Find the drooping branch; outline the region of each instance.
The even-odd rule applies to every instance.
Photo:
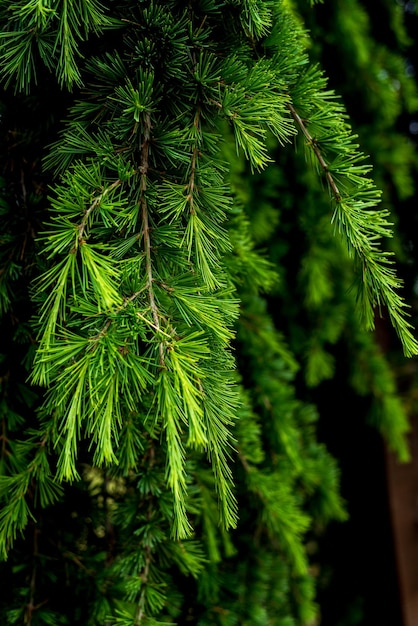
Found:
[[[343,175],[350,181],[350,174],[354,174],[357,193],[342,196],[328,165],[323,156],[318,142],[312,137],[303,120],[292,105],[287,102],[287,107],[296,123],[300,128],[322,169],[337,206],[333,217],[339,224],[340,229],[344,236],[349,250],[354,250],[361,263],[362,272],[359,284],[358,300],[362,307],[361,312],[367,329],[375,329],[374,314],[375,308],[385,304],[392,323],[403,345],[405,356],[412,356],[418,354],[418,343],[412,332],[413,328],[408,319],[407,306],[397,291],[403,282],[398,278],[389,253],[382,249],[379,244],[382,237],[392,236],[391,225],[387,220],[388,210],[368,210],[380,201],[380,192],[375,188],[372,179],[362,178],[363,186],[359,185],[358,181],[369,170],[356,166],[352,167],[354,161],[350,161]],[[362,158],[362,154],[357,154],[357,161]]]
[[[149,153],[151,133],[152,126],[150,113],[146,112],[144,118],[144,126],[143,139],[141,151],[140,169],[140,203],[142,222],[142,229],[144,245],[146,273],[147,275],[147,286],[151,311],[154,322],[154,326],[158,333],[160,332],[160,319],[157,305],[155,299],[153,284],[154,280],[153,276],[151,250],[151,244],[149,220],[148,205],[146,196],[147,186],[147,175],[149,167]],[[164,349],[163,344],[161,341],[159,345],[160,363],[161,367],[164,367]]]
[[[293,118],[301,130],[307,140],[308,144],[312,149],[324,173],[326,179],[332,191],[334,198],[337,203],[341,201],[341,195],[333,177],[317,143],[308,130],[303,120],[292,105],[293,104],[287,103],[287,106]]]

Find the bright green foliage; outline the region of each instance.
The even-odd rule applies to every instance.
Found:
[[[1,134],[10,138],[1,157],[3,170],[0,299],[4,337],[1,412],[2,428],[0,542],[6,592],[0,606],[3,623],[113,625],[126,626],[193,623],[203,626],[313,624],[316,618],[315,586],[306,545],[308,533],[318,532],[329,520],[345,520],[337,464],[316,437],[317,408],[297,394],[298,358],[309,387],[334,376],[335,364],[326,344],[336,344],[350,327],[369,379],[352,377],[357,394],[375,392],[382,414],[377,424],[404,457],[407,422],[388,366],[365,330],[374,328],[374,310],[386,307],[407,356],[418,352],[389,251],[383,248],[391,230],[387,211],[378,207],[380,197],[342,106],[306,54],[307,37],[289,3],[276,1],[157,1],[34,0],[1,6],[0,63],[5,90]],[[282,236],[270,244],[282,213],[275,195],[292,196],[277,160],[293,157],[292,143],[301,139],[308,163],[297,161],[318,204],[300,191],[292,226],[306,232],[307,246],[300,260],[307,315],[314,318],[302,355],[282,321],[269,315],[265,292],[286,299]],[[271,261],[256,249],[260,242],[269,244]],[[57,597],[64,587],[68,590],[65,610]],[[330,194],[319,190],[317,173]],[[21,342],[15,356],[12,342]]]

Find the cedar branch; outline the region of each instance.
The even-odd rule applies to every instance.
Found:
[[[149,168],[149,151],[152,125],[150,113],[146,112],[144,118],[144,129],[141,153],[140,171],[141,175],[140,182],[140,203],[142,218],[142,228],[144,244],[146,270],[147,278],[147,285],[151,310],[154,321],[154,325],[157,331],[160,332],[160,320],[155,298],[153,287],[154,280],[153,276],[151,254],[151,245],[148,206],[146,197],[147,183],[147,175]],[[160,342],[159,346],[160,360],[161,367],[164,367],[164,356],[163,343]]]
[[[337,203],[341,202],[341,194],[330,171],[327,163],[323,157],[320,149],[317,143],[308,130],[304,122],[295,109],[290,103],[287,103],[287,107],[296,123],[300,128],[308,143],[311,147],[325,175],[325,177],[332,191],[334,198]]]
[[[96,207],[100,205],[100,203],[104,197],[114,189],[121,184],[122,180],[118,179],[113,183],[94,199],[92,203],[89,207],[85,212],[82,220],[78,227],[79,234],[78,237],[78,243],[81,244],[84,238],[84,234],[88,221],[90,215]]]

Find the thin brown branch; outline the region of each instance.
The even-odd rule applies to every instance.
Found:
[[[150,565],[152,560],[151,549],[149,545],[146,545],[144,549],[145,555],[145,564],[140,575],[142,586],[140,596],[138,603],[137,611],[135,621],[135,626],[140,626],[145,615],[145,594],[146,584],[148,581]]]
[[[121,21],[138,27],[143,29],[144,25],[134,21],[123,18],[122,17]]]
[[[26,206],[27,202],[27,191],[25,181],[25,174],[23,168],[21,168],[21,173],[20,182],[21,186],[22,194],[23,205]]]
[[[309,145],[312,149],[324,173],[326,179],[329,185],[335,200],[338,204],[341,200],[341,195],[338,186],[337,186],[333,177],[317,143],[308,130],[304,122],[295,109],[289,102],[287,106],[293,118],[301,130]]]
[[[89,339],[90,343],[90,345],[88,349],[94,350],[97,346],[97,345],[100,340],[107,332],[110,326],[111,326],[112,321],[109,317],[106,322],[102,329],[93,337]]]
[[[238,456],[238,457],[242,464],[246,472],[249,473],[251,472],[251,468],[244,454],[239,447],[236,449]]]
[[[99,206],[104,197],[110,193],[114,189],[121,184],[122,180],[118,179],[115,181],[93,200],[92,204],[89,207],[85,212],[82,220],[78,227],[79,234],[78,235],[78,243],[81,244],[84,240],[84,234],[89,218],[91,214],[97,206]]]
[[[145,603],[146,585],[148,581],[150,568],[152,560],[152,553],[150,545],[148,543],[144,547],[145,560],[143,569],[139,575],[142,583],[141,587],[140,596],[138,602],[135,622],[135,626],[141,626],[143,618],[145,617]],[[151,444],[148,450],[148,467],[150,470],[153,466],[155,461],[155,448],[151,441]],[[150,522],[153,514],[153,506],[154,496],[150,493],[147,514],[147,521]]]
[[[29,600],[25,608],[24,622],[27,626],[31,626],[33,614],[39,607],[34,604],[35,595],[36,589],[36,576],[38,553],[38,536],[39,532],[38,528],[34,527],[33,542],[33,559],[32,572],[29,587]]]
[[[88,576],[93,577],[97,574],[96,573],[93,569],[88,569],[84,564],[81,559],[81,557],[79,557],[71,552],[67,551],[62,553],[63,558],[67,559],[71,561],[81,569],[85,572],[86,572]]]
[[[187,199],[189,203],[190,209],[190,213],[193,214],[195,213],[194,204],[195,182],[196,173],[199,150],[197,142],[196,142],[193,148],[191,164],[191,169],[189,181],[187,191]],[[193,123],[196,129],[196,134],[200,133],[200,108],[199,106],[196,112]]]
[[[141,161],[139,170],[141,174],[140,183],[140,203],[142,218],[142,227],[144,246],[147,281],[147,285],[151,310],[156,330],[160,332],[160,320],[153,287],[153,276],[151,250],[151,244],[148,207],[146,196],[147,184],[147,175],[149,168],[149,153],[152,123],[150,115],[147,111],[144,118],[144,129],[142,146],[141,151]],[[160,364],[164,368],[164,352],[163,343],[161,341],[159,346]]]
[[[209,98],[209,102],[215,106],[219,109],[222,109],[223,107],[221,103],[211,98]],[[222,84],[222,80],[221,82],[218,84]]]
[[[9,442],[7,430],[7,425],[5,417],[3,417],[1,423],[2,424],[1,431],[0,439],[1,443],[1,458],[5,460],[6,456],[10,456],[10,453],[7,448]]]
[[[112,319],[108,318],[106,322],[103,327],[94,337],[90,338],[91,345],[90,349],[94,349],[97,345],[98,341],[106,334],[110,327],[112,323]],[[144,287],[125,299],[124,300],[123,304],[115,310],[115,314],[119,313],[125,309],[130,303],[144,291]],[[155,330],[161,334],[165,335],[169,339],[171,339],[171,336],[163,331],[160,325],[158,326],[148,319],[138,311],[136,313],[137,317],[141,319],[145,322]],[[147,311],[150,309],[146,309]]]

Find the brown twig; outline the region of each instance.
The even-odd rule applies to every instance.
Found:
[[[38,536],[39,532],[38,528],[34,527],[33,542],[33,561],[32,572],[29,587],[29,600],[25,608],[24,622],[27,626],[31,626],[33,614],[43,603],[39,605],[35,605],[34,603],[36,588],[36,572],[37,568],[38,548]]]
[[[5,460],[6,456],[10,456],[10,453],[7,448],[9,441],[7,434],[7,425],[5,417],[3,417],[1,421],[1,433],[0,437],[1,445],[1,458]]]
[[[84,240],[84,234],[87,224],[90,215],[93,211],[99,205],[103,198],[115,188],[120,185],[122,181],[118,179],[115,181],[93,200],[92,204],[89,207],[85,212],[82,220],[78,227],[79,234],[78,235],[78,243],[81,244]]]
[[[146,545],[144,549],[145,555],[145,564],[140,576],[142,582],[142,586],[140,596],[138,603],[137,611],[135,621],[135,626],[140,626],[145,615],[145,587],[148,580],[151,561],[152,560],[151,549],[149,545]]]
[[[195,180],[199,150],[198,146],[196,142],[193,148],[191,164],[191,171],[188,185],[187,190],[187,199],[189,203],[190,209],[190,213],[193,214],[195,213],[194,204]],[[200,132],[200,107],[199,105],[195,115],[193,123],[198,133]]]
[[[152,553],[150,545],[148,544],[144,547],[145,559],[144,567],[139,575],[142,582],[142,585],[140,595],[138,602],[137,611],[135,621],[135,626],[141,626],[143,618],[145,617],[145,586],[148,581],[150,568],[152,560]],[[154,466],[155,460],[155,449],[153,443],[151,442],[148,452],[148,468],[150,469]],[[149,524],[153,514],[153,504],[154,496],[150,493],[148,507],[146,516]]]
[[[152,125],[150,114],[147,112],[144,117],[144,129],[142,146],[141,151],[141,160],[139,169],[141,173],[140,186],[140,203],[142,218],[142,229],[144,245],[145,259],[147,279],[147,286],[151,310],[156,330],[160,332],[160,320],[153,287],[153,275],[151,253],[151,244],[148,207],[146,196],[147,184],[147,175],[149,168],[149,151]],[[160,361],[161,367],[164,367],[164,349],[163,344],[161,341],[159,345]]]
[[[295,109],[290,103],[287,103],[287,107],[296,123],[300,128],[308,143],[311,147],[325,175],[327,181],[333,194],[334,198],[337,203],[341,202],[341,194],[329,169],[328,165],[323,157],[318,144],[309,132],[304,122]]]

